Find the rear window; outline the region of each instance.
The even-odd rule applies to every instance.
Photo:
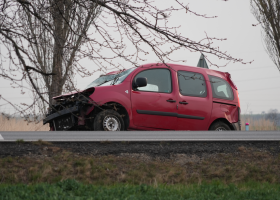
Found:
[[[214,76],[210,76],[209,74],[209,78],[212,88],[212,93],[214,98],[218,98],[222,99],[233,100],[234,98],[232,89],[228,82],[223,79]]]

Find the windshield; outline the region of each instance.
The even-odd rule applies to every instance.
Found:
[[[108,75],[101,76],[89,84],[85,89],[91,88],[92,87],[101,86],[112,85],[116,85],[122,83],[129,74],[137,68],[130,68],[132,69],[125,70],[118,74]]]

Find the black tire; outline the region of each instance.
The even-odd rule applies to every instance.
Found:
[[[124,122],[120,114],[113,110],[103,110],[97,114],[94,120],[94,124],[93,126],[95,131],[123,131],[125,127],[124,124]],[[115,126],[117,125],[118,127]]]
[[[215,123],[211,125],[209,130],[216,131],[229,131],[231,130],[229,126],[225,123],[221,121],[217,121],[219,122],[215,122]]]

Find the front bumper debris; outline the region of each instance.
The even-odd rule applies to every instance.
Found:
[[[70,114],[72,116],[73,113],[78,111],[79,109],[79,107],[77,106],[73,106],[75,107],[66,108],[62,110],[58,111],[55,113],[49,115],[43,120],[43,124],[49,123],[53,120],[57,118],[61,118],[63,116]]]

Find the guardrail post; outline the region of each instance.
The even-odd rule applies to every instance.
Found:
[[[245,126],[245,131],[249,131],[249,123],[246,123]]]

